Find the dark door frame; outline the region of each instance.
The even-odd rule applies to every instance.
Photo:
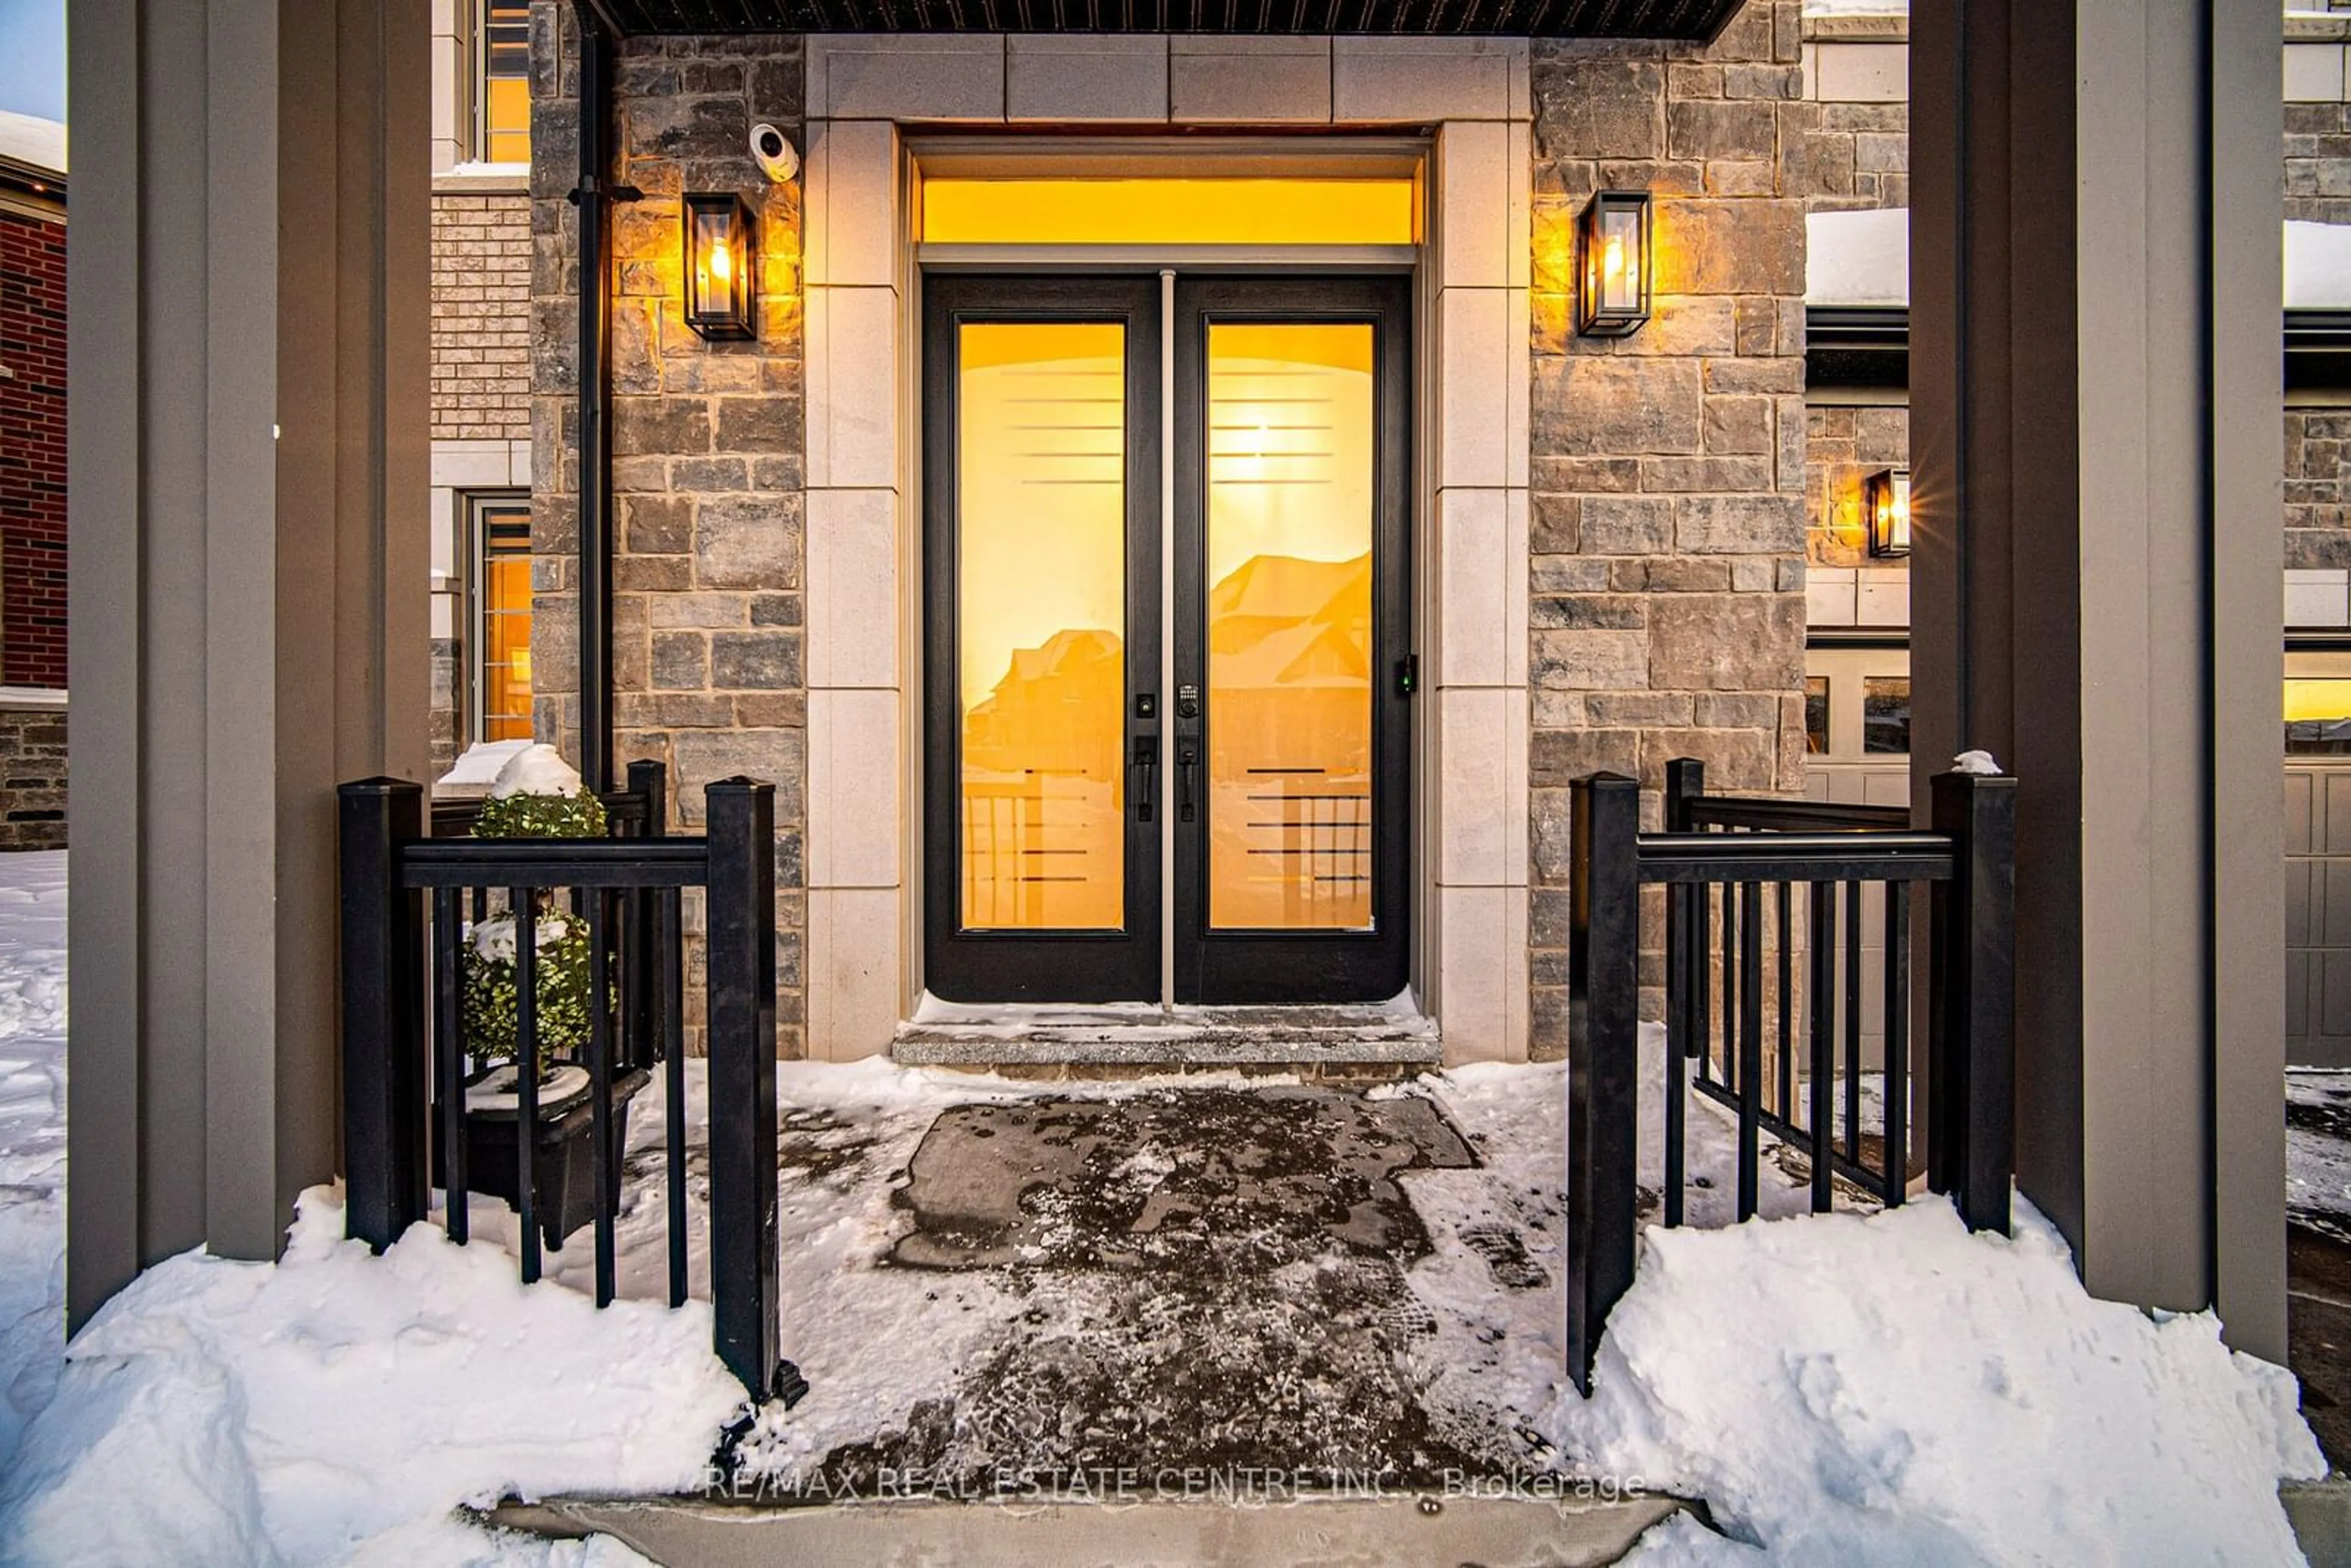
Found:
[[[1173,717],[1173,800],[1185,791],[1182,759],[1188,745],[1199,759],[1200,808],[1187,822],[1179,810],[1174,824],[1174,996],[1178,1002],[1284,1004],[1384,1000],[1403,991],[1409,978],[1411,908],[1412,466],[1412,280],[1405,276],[1210,277],[1177,278],[1175,342],[1175,453],[1192,454],[1175,471],[1175,681],[1206,692],[1206,349],[1211,321],[1367,321],[1374,327],[1377,514],[1374,521],[1373,774],[1373,926],[1361,932],[1215,931],[1207,920],[1208,826],[1205,790],[1207,715]]]
[[[926,989],[956,1001],[1156,1001],[1161,995],[1161,826],[1146,804],[1157,791],[1140,788],[1142,750],[1157,746],[1156,696],[1161,668],[1161,289],[1157,278],[949,275],[926,277],[923,308],[924,575],[925,969]],[[1126,663],[1121,755],[1131,771],[1124,810],[1124,926],[1117,931],[968,930],[961,925],[962,802],[956,612],[957,537],[958,324],[965,322],[1113,321],[1125,326]]]

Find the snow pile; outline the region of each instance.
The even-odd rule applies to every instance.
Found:
[[[479,795],[494,784],[506,764],[534,743],[518,739],[490,742],[475,742],[456,758],[448,771],[434,781],[434,793],[447,795]]]
[[[0,854],[0,1471],[5,1469],[25,1423],[49,1400],[63,1362],[67,852]]]
[[[2341,308],[2351,305],[2351,226],[2291,219],[2283,224],[2283,303],[2285,308]]]
[[[455,1247],[435,1227],[417,1226],[380,1259],[342,1236],[343,1215],[333,1193],[305,1194],[284,1260],[275,1265],[231,1262],[192,1251],[149,1270],[114,1299],[76,1340],[55,1401],[27,1429],[14,1471],[0,1488],[0,1560],[47,1563],[310,1563],[338,1562],[379,1537],[359,1561],[496,1560],[497,1540],[447,1522],[453,1505],[560,1490],[669,1491],[700,1485],[721,1429],[743,1403],[741,1390],[710,1353],[710,1310],[622,1301],[601,1312],[572,1290],[519,1285],[512,1256],[491,1246]],[[521,1561],[622,1562],[608,1553]]]
[[[488,791],[492,799],[505,799],[518,795],[576,797],[583,791],[582,779],[553,746],[538,743],[519,749],[501,766]]]
[[[1908,211],[1903,208],[1807,214],[1807,304],[1812,306],[1894,308],[1908,305]]]
[[[1610,1318],[1589,1406],[1567,1396],[1559,1409],[1564,1445],[1604,1470],[1708,1501],[1717,1521],[1766,1555],[1680,1527],[1648,1542],[1654,1560],[1806,1563],[2296,1563],[2301,1557],[2275,1493],[2280,1480],[2325,1474],[2288,1372],[2226,1349],[2210,1313],[2156,1318],[2087,1295],[2054,1228],[2021,1203],[2015,1239],[1969,1235],[1947,1203],[1928,1200],[1870,1217],[1835,1215],[1706,1231],[1647,1231],[1635,1286]]]
[[[513,915],[496,915],[473,924],[467,927],[475,955],[486,961],[513,963],[517,950],[517,922]],[[534,947],[541,952],[559,944],[570,930],[569,920],[560,915],[547,915],[536,921]]]

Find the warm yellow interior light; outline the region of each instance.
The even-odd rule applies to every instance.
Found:
[[[2328,721],[2351,717],[2351,679],[2338,678],[2301,679],[2288,678],[2283,681],[2283,719],[2287,722]]]
[[[716,282],[725,283],[731,278],[731,261],[729,252],[726,245],[714,239],[706,246],[706,269]]]
[[[1410,179],[940,179],[928,180],[923,186],[922,236],[926,243],[1061,245],[1409,245],[1416,242],[1415,184]]]

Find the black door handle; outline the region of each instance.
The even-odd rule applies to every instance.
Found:
[[[1148,822],[1154,819],[1154,791],[1157,757],[1156,738],[1152,737],[1136,737],[1134,744],[1133,776],[1130,787],[1137,821]]]
[[[1176,747],[1176,760],[1179,770],[1179,821],[1192,821],[1196,816],[1194,770],[1197,762],[1197,744],[1187,739],[1179,739]]]

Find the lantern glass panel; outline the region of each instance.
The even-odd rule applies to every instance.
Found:
[[[1890,470],[1873,476],[1868,484],[1868,544],[1871,556],[1885,558],[1906,557],[1911,550],[1910,476],[1907,470]]]
[[[1648,193],[1637,191],[1605,191],[1595,193],[1583,210],[1578,224],[1579,263],[1578,329],[1588,336],[1625,336],[1637,329],[1649,315]]]
[[[748,214],[738,200],[727,197],[688,196],[686,213],[685,302],[688,325],[708,339],[745,339],[752,336],[752,286]]]
[[[1601,308],[1610,311],[1632,311],[1639,309],[1640,214],[1636,209],[1611,206],[1600,214],[1596,297]]]

